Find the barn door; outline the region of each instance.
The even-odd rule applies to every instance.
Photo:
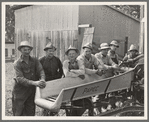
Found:
[[[93,39],[93,35],[94,33],[95,27],[88,27],[90,28],[85,28],[84,31],[83,39],[81,49],[81,55],[83,51],[82,48],[86,43],[92,43]]]
[[[121,61],[127,52],[128,50],[128,37],[125,37],[125,40],[117,40],[119,43],[119,47],[116,52],[118,52],[116,53],[120,56],[119,57]]]

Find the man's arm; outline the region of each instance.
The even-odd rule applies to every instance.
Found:
[[[42,66],[40,62],[36,59],[36,67],[37,71],[40,76],[40,80],[46,81],[45,80],[45,74]]]
[[[34,81],[28,79],[24,77],[20,64],[17,62],[15,62],[14,65],[15,74],[17,83],[21,84],[25,86],[27,86],[34,85]]]
[[[63,68],[63,66],[59,58],[58,57],[59,65],[59,73],[61,78],[64,74],[63,71],[63,70],[62,66]]]

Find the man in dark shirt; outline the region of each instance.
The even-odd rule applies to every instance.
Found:
[[[59,58],[54,56],[54,53],[56,49],[51,42],[49,42],[44,49],[45,52],[46,50],[46,56],[43,57],[39,59],[39,60],[43,67],[45,73],[46,79],[46,81],[49,81],[61,78],[63,74],[62,64]],[[53,113],[51,113],[47,110],[44,110],[43,113],[44,117],[45,116],[49,115],[47,114],[50,113],[50,115],[53,115]]]
[[[12,105],[13,115],[16,116],[34,116],[35,114],[35,105],[34,101],[35,93],[35,88],[37,87],[44,88],[46,85],[45,80],[45,76],[42,66],[38,60],[38,59],[35,58],[30,56],[30,53],[33,48],[29,43],[28,41],[22,41],[18,49],[21,53],[21,55],[19,59],[14,62],[15,77],[15,81],[12,94]]]

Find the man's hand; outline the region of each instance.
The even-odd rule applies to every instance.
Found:
[[[39,80],[41,81],[35,81],[35,86],[41,88],[45,88],[46,84],[47,83],[43,80]]]

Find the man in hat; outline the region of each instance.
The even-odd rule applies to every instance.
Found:
[[[118,59],[118,55],[116,53],[116,49],[119,48],[119,45],[117,41],[115,40],[113,40],[110,44],[110,50],[109,50],[107,55],[111,57],[112,61],[117,64],[119,63]]]
[[[101,76],[102,75],[102,71],[100,70],[102,66],[100,64],[97,59],[92,53],[92,44],[90,43],[88,43],[84,45],[83,48],[83,53],[79,56],[77,58],[78,62],[79,60],[80,65],[84,66],[84,68],[82,69],[84,69],[86,74],[95,74],[95,73]]]
[[[100,46],[100,48],[98,48],[100,52],[95,54],[95,56],[103,67],[103,69],[105,72],[106,73],[102,75],[103,78],[107,78],[110,77],[114,75],[114,69],[118,69],[118,65],[111,60],[113,59],[109,58],[111,57],[107,55],[110,48],[108,44],[109,43],[102,43]],[[100,99],[104,99],[106,95],[107,94],[104,94],[100,95],[96,95],[94,98],[94,99],[96,102],[102,100]],[[100,109],[99,110],[101,113],[101,109],[104,111],[106,111],[106,106],[104,106],[104,107]],[[96,110],[97,112],[99,111],[97,110]]]
[[[55,56],[54,55],[54,51],[55,53],[56,49],[51,42],[49,42],[44,49],[45,53],[46,51],[46,56],[41,57],[39,60],[43,67],[45,73],[46,79],[46,81],[49,81],[61,78],[63,74],[62,64],[59,58]]]
[[[80,64],[82,63],[78,63],[80,62],[76,59],[78,55],[79,51],[79,50],[74,47],[73,48],[70,44],[70,46],[66,52],[65,51],[66,56],[67,54],[68,60],[65,60],[63,63],[63,70],[66,77],[80,77],[81,79],[85,78],[83,77],[85,73],[85,71],[83,65]],[[85,109],[83,110],[84,109],[80,110],[77,110],[73,109],[71,115],[74,116],[80,116],[84,113]],[[81,100],[76,100],[71,103],[75,106],[81,106],[83,101],[83,99],[79,99]]]
[[[35,91],[36,87],[44,88],[46,86],[45,79],[45,75],[42,66],[38,60],[38,59],[35,58],[30,56],[30,53],[33,48],[29,43],[28,41],[22,41],[18,49],[21,53],[21,55],[19,59],[14,62],[15,78],[15,82],[12,93],[12,105],[13,115],[16,116],[34,116],[35,114],[35,102],[34,104]]]
[[[128,55],[127,53],[123,59],[123,61],[125,61],[129,62],[129,66],[132,67],[134,67],[138,61],[138,60],[144,56],[143,54],[139,54],[137,47],[137,46],[132,44],[130,47],[129,51],[128,49]]]
[[[45,53],[46,51],[46,56],[41,57],[39,60],[43,67],[45,74],[46,78],[44,79],[47,81],[49,81],[61,78],[63,74],[62,64],[59,58],[55,56],[54,55],[54,51],[55,53],[56,49],[51,42],[49,42],[44,49]],[[45,116],[48,116],[50,114],[52,117],[55,113],[49,111],[44,109],[42,113],[44,117]]]
[[[118,69],[118,65],[112,61],[112,60],[107,54],[110,48],[108,44],[106,43],[102,43],[100,46],[100,48],[97,48],[101,51],[100,52],[95,54],[95,56],[98,60],[100,63],[100,64],[104,66],[103,69],[104,70],[107,72],[104,74],[105,78],[113,76],[113,72],[112,74],[113,70],[114,69]]]
[[[70,46],[66,52],[65,51],[66,56],[67,54],[68,60],[65,60],[63,63],[63,70],[66,77],[77,77],[81,75],[84,75],[85,73],[85,72],[82,65],[78,65],[81,63],[78,64],[78,61],[76,59],[78,55],[79,51],[79,50],[74,47],[73,48],[70,44]]]

